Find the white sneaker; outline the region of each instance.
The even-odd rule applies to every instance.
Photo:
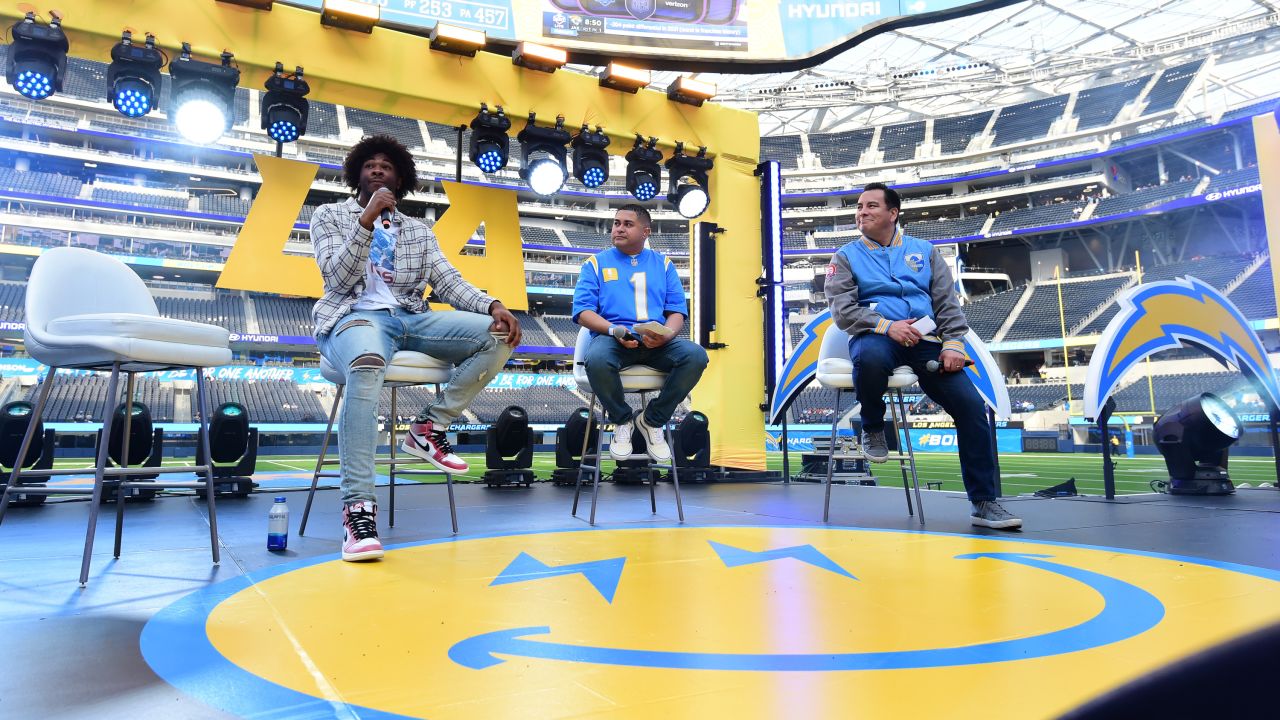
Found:
[[[614,431],[612,439],[609,446],[609,454],[616,461],[621,461],[629,459],[633,451],[632,435],[634,427],[632,421],[617,425]]]
[[[665,439],[663,429],[651,427],[645,422],[643,412],[635,415],[635,423],[637,427],[644,435],[647,454],[652,461],[660,463],[670,462],[672,455],[671,450]]]

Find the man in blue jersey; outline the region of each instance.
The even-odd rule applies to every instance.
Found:
[[[873,462],[886,462],[888,453],[884,430],[885,392],[893,368],[908,364],[918,377],[922,390],[948,413],[955,423],[963,482],[972,505],[971,523],[998,529],[1020,529],[1022,521],[1007,511],[996,499],[995,461],[984,403],[964,371],[966,360],[962,339],[970,331],[958,301],[952,274],[941,254],[929,242],[905,235],[898,225],[901,204],[898,193],[880,182],[866,185],[856,205],[858,227],[864,236],[840,248],[832,258],[825,287],[835,325],[849,333],[856,395],[861,405],[863,454]],[[922,332],[914,323],[926,318],[933,327]],[[930,372],[926,364],[937,360],[939,370]]]
[[[656,462],[668,462],[672,453],[661,432],[676,408],[697,383],[708,362],[707,354],[699,345],[678,337],[688,312],[684,293],[675,266],[664,256],[644,245],[651,232],[650,214],[641,205],[629,204],[616,211],[611,237],[614,245],[590,258],[582,266],[574,294],[573,319],[594,334],[584,359],[588,378],[609,419],[617,425],[609,451],[616,461],[631,456],[633,430],[643,432],[648,456]],[[618,371],[631,365],[645,365],[668,374],[662,390],[646,407],[634,412],[626,402]],[[663,325],[669,332],[636,326],[651,322]]]

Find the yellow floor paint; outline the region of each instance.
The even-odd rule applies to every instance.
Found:
[[[1249,572],[1115,550],[938,534],[822,528],[712,527],[652,528],[527,534],[423,544],[393,550],[378,564],[320,563],[265,578],[211,607],[203,630],[216,651],[251,675],[313,697],[404,716],[437,718],[928,717],[1054,716],[1113,687],[1208,646],[1280,619],[1280,583],[1272,571]],[[925,667],[952,648],[1016,641],[1040,657]],[[469,668],[449,656],[456,645],[495,647],[496,665]],[[1112,624],[1092,630],[1084,648],[1057,655],[1056,642],[1080,642],[1076,628],[1101,614]],[[1163,608],[1150,629],[1117,641],[1111,633],[1133,631],[1128,623],[1143,612]],[[550,631],[486,643],[468,639],[488,633],[546,626]],[[628,651],[651,651],[661,667],[633,667]],[[822,668],[761,670],[760,664],[781,667],[803,655]],[[680,663],[738,663],[749,669],[685,669]],[[874,655],[896,669],[845,669]],[[591,647],[587,660],[536,656],[545,648],[554,655]],[[1082,571],[1110,589],[1056,571]],[[1001,557],[956,558],[969,553],[1004,553]],[[507,569],[510,583],[491,585]]]

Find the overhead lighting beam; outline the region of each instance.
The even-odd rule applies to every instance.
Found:
[[[477,51],[485,46],[487,39],[486,33],[480,31],[441,23],[437,23],[429,33],[430,45],[432,50],[442,51],[469,57],[474,57]]]
[[[716,95],[716,87],[713,83],[697,80],[687,76],[680,76],[667,89],[667,96],[670,100],[695,106],[699,106]]]
[[[599,82],[600,86],[634,94],[640,89],[647,86],[651,81],[651,75],[649,70],[628,66],[612,61],[601,76]]]
[[[567,63],[567,53],[564,49],[523,41],[517,45],[512,55],[513,64],[535,70],[551,73],[563,66]]]
[[[380,10],[379,6],[356,0],[324,0],[321,15],[321,25],[371,34],[373,28],[380,21]]]

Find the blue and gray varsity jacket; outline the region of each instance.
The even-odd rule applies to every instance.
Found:
[[[848,243],[835,253],[828,268],[825,289],[836,325],[853,336],[868,332],[886,334],[892,321],[930,316],[938,326],[933,334],[943,341],[943,348],[963,352],[962,338],[969,330],[958,300],[952,275],[939,251],[927,241],[906,235],[899,228],[887,248],[864,237]]]

